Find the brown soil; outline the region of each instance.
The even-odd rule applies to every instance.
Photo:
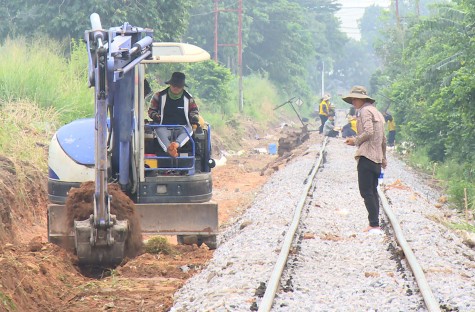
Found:
[[[213,252],[206,247],[173,245],[171,254],[152,254],[144,253],[113,269],[100,269],[86,272],[77,266],[75,256],[53,244],[47,243],[46,214],[47,201],[46,178],[44,174],[26,164],[15,164],[4,156],[0,158],[0,311],[168,311],[173,302],[173,294],[192,276],[201,270],[212,257]],[[226,165],[213,169],[213,200],[219,203],[219,221],[221,225],[231,221],[250,205],[255,195],[272,172],[278,169],[294,156],[300,154],[305,150],[303,146],[282,156],[255,153],[255,148],[265,149],[270,142],[275,143],[277,138],[257,140],[252,137],[241,142],[244,153],[240,156],[228,156]],[[84,190],[72,192],[71,213],[78,218],[88,217],[92,210],[91,198],[93,192],[90,185],[83,185]],[[123,195],[117,187],[112,185],[109,190],[113,196],[112,209],[121,218],[127,218],[137,230],[139,225],[134,221],[133,204],[128,197]],[[131,247],[134,253],[138,253],[136,238],[132,238]],[[17,169],[20,165],[29,177],[21,177]],[[22,179],[28,180],[26,189],[20,189]],[[215,146],[215,151],[223,149],[223,146]],[[312,135],[309,141],[314,141],[316,135]],[[279,133],[278,128],[270,131]]]
[[[125,243],[125,256],[131,258],[136,256],[142,251],[142,237],[139,219],[135,212],[135,204],[126,194],[122,192],[118,184],[108,184],[108,193],[112,198],[110,205],[111,214],[115,215],[118,220],[128,220],[129,230]],[[80,188],[73,188],[70,192],[65,204],[66,204],[67,214],[70,221],[69,228],[73,229],[74,220],[80,221],[89,219],[90,215],[93,214],[93,202],[95,190],[95,184],[92,180],[81,184]]]
[[[12,180],[16,176],[16,171],[13,162],[6,158],[2,156],[0,158],[0,171],[2,179],[0,186],[0,190],[1,194],[0,199],[0,221],[3,226],[0,227],[0,243],[1,243],[10,239],[13,239],[13,232],[12,225],[13,227],[11,208],[11,203],[15,201],[15,193],[11,190]]]

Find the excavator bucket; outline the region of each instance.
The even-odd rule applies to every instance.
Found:
[[[150,235],[172,235],[183,236],[194,235],[206,237],[215,237],[218,232],[218,205],[212,201],[204,203],[173,203],[135,204],[136,214],[140,221],[142,233]],[[127,221],[116,221],[111,234],[115,244],[109,246],[91,243],[90,239],[93,228],[90,220],[75,221],[75,229],[68,228],[67,210],[65,205],[51,204],[48,208],[48,241],[70,250],[75,250],[81,263],[115,263],[120,262],[117,255],[123,254],[123,242],[127,234]]]
[[[81,221],[74,221],[75,244],[77,257],[80,264],[92,264],[113,265],[120,264],[124,258],[125,252],[125,246],[128,230],[128,220],[116,221],[115,216],[111,214],[111,220],[113,220],[113,226],[107,229],[95,229],[93,225],[93,217],[87,220]]]

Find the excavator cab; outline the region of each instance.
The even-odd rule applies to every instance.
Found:
[[[153,43],[151,30],[131,26],[127,23],[103,31],[98,14],[93,13],[91,17],[92,29],[84,33],[89,55],[89,83],[95,90],[95,117],[77,120],[60,128],[52,139],[49,149],[48,197],[51,203],[48,207],[48,240],[65,248],[75,250],[80,263],[99,264],[120,263],[125,256],[124,246],[130,226],[127,220],[120,220],[110,212],[112,199],[107,190],[107,184],[114,182],[134,203],[134,211],[139,220],[142,234],[155,235],[176,235],[180,243],[205,243],[211,248],[216,248],[216,238],[218,227],[218,205],[212,201],[212,183],[211,170],[215,163],[211,156],[211,127],[206,124],[190,133],[189,143],[182,147],[178,158],[173,158],[161,152],[154,134],[154,128],[159,126],[147,121],[145,97],[147,86],[145,82],[145,66],[162,63],[195,62],[209,60],[209,53],[194,45],[169,42]],[[93,201],[94,205],[93,212],[87,220],[74,220],[73,227],[65,204],[72,189],[88,181],[94,181],[95,189]]]

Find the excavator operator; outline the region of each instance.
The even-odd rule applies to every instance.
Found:
[[[154,94],[151,100],[151,104],[148,111],[149,117],[155,122],[161,125],[181,125],[185,126],[191,136],[193,130],[192,125],[198,125],[200,120],[198,107],[192,96],[183,87],[188,87],[185,82],[186,75],[181,72],[174,72],[170,80],[164,82],[170,86]],[[176,159],[178,155],[178,149],[188,142],[189,137],[184,128],[180,127],[172,130],[166,127],[157,127],[155,131],[157,135],[159,143],[163,150]],[[172,131],[176,132],[172,137]]]

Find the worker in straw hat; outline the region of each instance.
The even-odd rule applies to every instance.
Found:
[[[357,161],[358,181],[360,194],[363,198],[368,214],[369,226],[362,231],[376,233],[381,231],[379,224],[379,197],[377,191],[378,179],[382,169],[387,167],[386,150],[386,139],[384,129],[384,118],[374,105],[375,100],[369,96],[365,88],[361,86],[354,86],[351,90],[349,94],[342,98],[346,102],[353,105],[356,111],[357,123],[357,135],[346,139],[345,143],[349,145],[353,145],[357,147],[355,158]]]

